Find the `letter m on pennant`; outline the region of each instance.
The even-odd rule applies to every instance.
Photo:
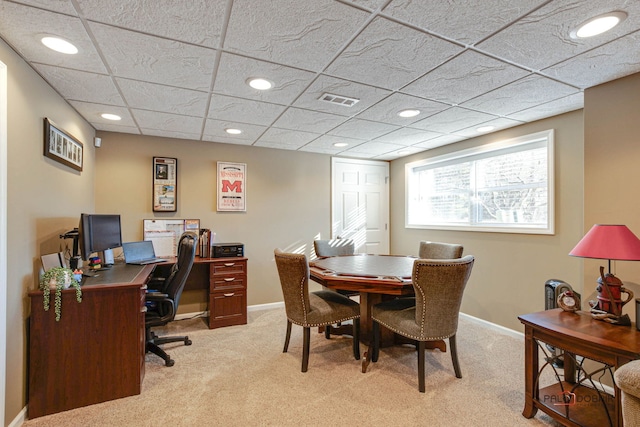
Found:
[[[242,193],[242,181],[237,181],[231,182],[228,180],[222,180],[222,187],[221,191],[224,192],[231,192]]]

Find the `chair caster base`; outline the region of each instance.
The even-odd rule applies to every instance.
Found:
[[[188,346],[191,345],[192,345],[192,341],[191,340],[187,338],[187,339],[184,340],[184,345]]]

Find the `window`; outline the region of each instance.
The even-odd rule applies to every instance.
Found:
[[[407,164],[405,168],[406,178],[406,216],[405,227],[410,228],[419,228],[545,234],[554,234],[553,129],[534,134],[456,152]]]

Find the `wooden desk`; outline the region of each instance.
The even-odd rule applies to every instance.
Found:
[[[185,290],[207,289],[209,306],[209,329],[227,326],[247,324],[247,258],[243,257],[217,258],[206,258],[196,257],[191,271],[187,279]],[[175,258],[169,258],[167,262],[158,265],[158,269],[168,268],[175,263]]]
[[[607,394],[599,395],[592,389],[582,384],[583,379],[576,379],[576,355],[599,362],[614,369],[632,360],[640,358],[640,334],[634,326],[618,326],[595,320],[587,313],[571,313],[558,309],[554,309],[517,317],[525,325],[525,406],[522,415],[530,419],[540,409],[562,424],[568,426],[623,426],[620,392],[614,384],[615,397]],[[548,354],[545,344],[564,350],[563,381],[540,389],[539,352],[541,350]],[[553,364],[545,364],[542,369],[553,369]],[[594,381],[599,378],[601,374],[595,374]],[[589,375],[584,369],[582,376]]]
[[[155,266],[138,266],[118,264],[108,270],[100,271],[98,276],[84,279],[82,285],[82,303],[77,303],[75,296],[75,289],[71,288],[62,292],[61,320],[56,323],[53,305],[54,297],[51,293],[51,307],[46,313],[43,309],[43,293],[39,291],[30,292],[31,308],[29,338],[29,391],[28,416],[32,418],[119,398],[139,394],[144,374],[145,346],[144,305],[146,284]]]
[[[399,296],[406,296],[413,295],[413,287],[411,281],[412,270],[414,262],[417,258],[405,256],[377,255],[358,254],[354,255],[323,258],[310,262],[310,278],[328,288],[358,291],[360,295],[361,318],[360,322],[361,330],[361,340],[368,344],[371,338],[372,321],[371,314],[372,307],[379,302]],[[393,344],[395,337],[393,333],[385,328],[381,328],[381,346],[387,346]]]

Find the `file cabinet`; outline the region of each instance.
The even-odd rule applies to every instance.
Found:
[[[209,280],[209,328],[211,329],[220,327],[247,324],[247,258],[239,257],[232,258],[218,258],[211,262],[209,268],[210,273]]]

